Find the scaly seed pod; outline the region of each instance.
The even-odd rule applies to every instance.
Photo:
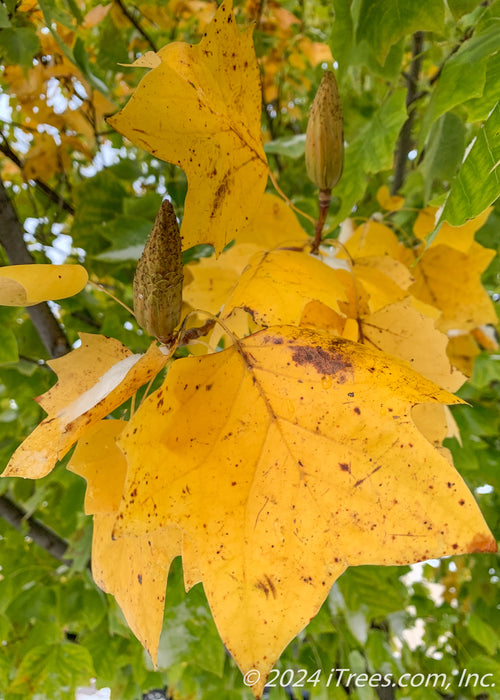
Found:
[[[325,71],[311,108],[306,134],[305,156],[307,173],[312,182],[321,190],[330,192],[340,179],[343,170],[344,148],[343,121],[341,103],[336,80],[334,74],[330,71]]]
[[[175,328],[180,322],[182,299],[182,259],[181,236],[172,204],[166,199],[162,204],[155,221],[154,225],[136,269],[133,286],[133,296],[134,312],[138,323],[146,332],[164,343],[168,343]]]

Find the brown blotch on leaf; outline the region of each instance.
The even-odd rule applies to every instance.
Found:
[[[313,366],[319,375],[339,375],[337,380],[341,383],[346,382],[346,377],[341,371],[352,368],[351,363],[337,351],[333,351],[329,352],[320,346],[313,347],[303,346],[294,346],[293,349],[292,359],[299,365],[303,366],[309,364]]]

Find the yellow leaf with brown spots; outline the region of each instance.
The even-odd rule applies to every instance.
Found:
[[[126,475],[127,463],[123,454],[116,444],[116,440],[126,425],[126,421],[106,420],[99,423],[88,432],[83,442],[79,442],[67,468],[87,480],[86,513],[94,515],[92,550],[92,571],[94,579],[101,589],[115,597],[131,629],[156,664],[159,638],[162,628],[166,586],[169,568],[173,558],[181,554],[182,535],[178,527],[167,527],[150,535],[113,540],[112,533]]]
[[[2,475],[29,478],[41,478],[50,472],[55,465],[82,436],[95,424],[123,403],[152,378],[165,366],[167,359],[154,342],[144,355],[134,355],[116,339],[98,335],[81,333],[82,346],[62,357],[48,363],[58,377],[58,382],[37,400],[48,415],[23,442],[15,452]]]
[[[169,526],[179,526],[196,548],[190,555],[197,565],[221,637],[243,671],[255,668],[263,675],[253,691],[261,694],[268,672],[288,642],[305,626],[324,601],[333,582],[347,566],[363,564],[402,564],[455,553],[496,550],[496,545],[468,488],[451,464],[425,439],[411,418],[413,405],[462,402],[393,358],[330,334],[286,326],[269,328],[238,342],[225,351],[202,357],[179,359],[172,366],[162,387],[142,404],[118,442],[129,464],[124,494],[113,536],[153,534]]]
[[[58,265],[38,264],[7,266],[0,268],[0,305],[11,306],[30,306],[45,301],[66,298],[78,293],[86,286],[88,279],[88,274],[82,266],[74,264]]]
[[[113,128],[155,156],[182,167],[187,174],[188,186],[181,232],[185,249],[200,243],[212,243],[218,253],[245,227],[257,209],[267,182],[268,167],[261,139],[261,96],[260,75],[252,39],[252,27],[240,32],[236,24],[231,0],[224,0],[198,46],[176,41],[158,51],[161,63],[146,75],[123,110],[108,120]]]

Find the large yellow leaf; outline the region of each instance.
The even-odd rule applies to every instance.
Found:
[[[80,347],[63,357],[48,363],[58,376],[58,382],[47,392],[37,399],[48,415],[23,442],[11,458],[2,476],[17,476],[27,478],[41,478],[52,470],[56,462],[64,456],[75,442],[80,439],[93,424],[99,421],[124,402],[153,377],[165,366],[167,359],[154,342],[145,355],[134,355],[117,340],[103,336],[81,333],[80,337],[82,342]]]
[[[199,243],[212,243],[219,253],[250,220],[260,201],[266,185],[268,168],[261,141],[261,94],[259,70],[253,46],[251,28],[241,32],[236,25],[231,0],[224,0],[198,46],[174,41],[157,52],[162,62],[145,76],[124,109],[107,121],[118,131],[155,156],[180,166],[185,170],[188,180],[188,189],[181,231],[184,246],[188,248]]]
[[[69,264],[65,265],[30,264],[24,265],[5,266],[0,268],[0,304],[8,306],[30,306],[44,301],[61,299],[75,295],[84,288],[88,280],[88,274],[82,266]]]
[[[468,551],[495,551],[496,545],[470,492],[452,465],[424,438],[411,419],[411,407],[419,403],[461,403],[457,399],[397,361],[355,343],[322,333],[287,326],[269,328],[245,339],[225,351],[203,357],[180,359],[173,364],[162,387],[141,405],[119,442],[128,462],[127,480],[114,535],[153,533],[167,526],[178,525],[194,544],[199,570],[220,634],[242,670],[259,669],[263,677],[253,690],[261,693],[266,675],[283,649],[318,610],[333,582],[349,564],[399,564]]]
[[[112,532],[121,496],[127,468],[126,460],[116,444],[116,439],[127,424],[123,421],[106,420],[97,424],[77,446],[68,468],[87,479],[86,512],[94,514],[94,523],[92,549],[92,571],[95,581],[104,591],[114,595],[130,627],[156,663],[158,643],[162,627],[166,585],[169,567],[174,557],[181,554],[182,535],[178,527],[168,527],[149,536],[127,537],[116,541],[112,539]]]

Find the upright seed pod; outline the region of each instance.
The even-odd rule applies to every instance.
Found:
[[[343,120],[341,103],[336,80],[332,71],[325,71],[311,108],[306,134],[306,143],[305,152],[307,173],[312,182],[322,191],[330,191],[339,181],[343,170],[344,150]]]
[[[148,334],[153,336],[163,343],[168,343],[172,337],[174,329],[180,323],[182,299],[182,259],[181,236],[172,204],[166,199],[162,204],[155,221],[153,228],[137,266],[133,284],[133,296],[134,312],[138,323]]]

